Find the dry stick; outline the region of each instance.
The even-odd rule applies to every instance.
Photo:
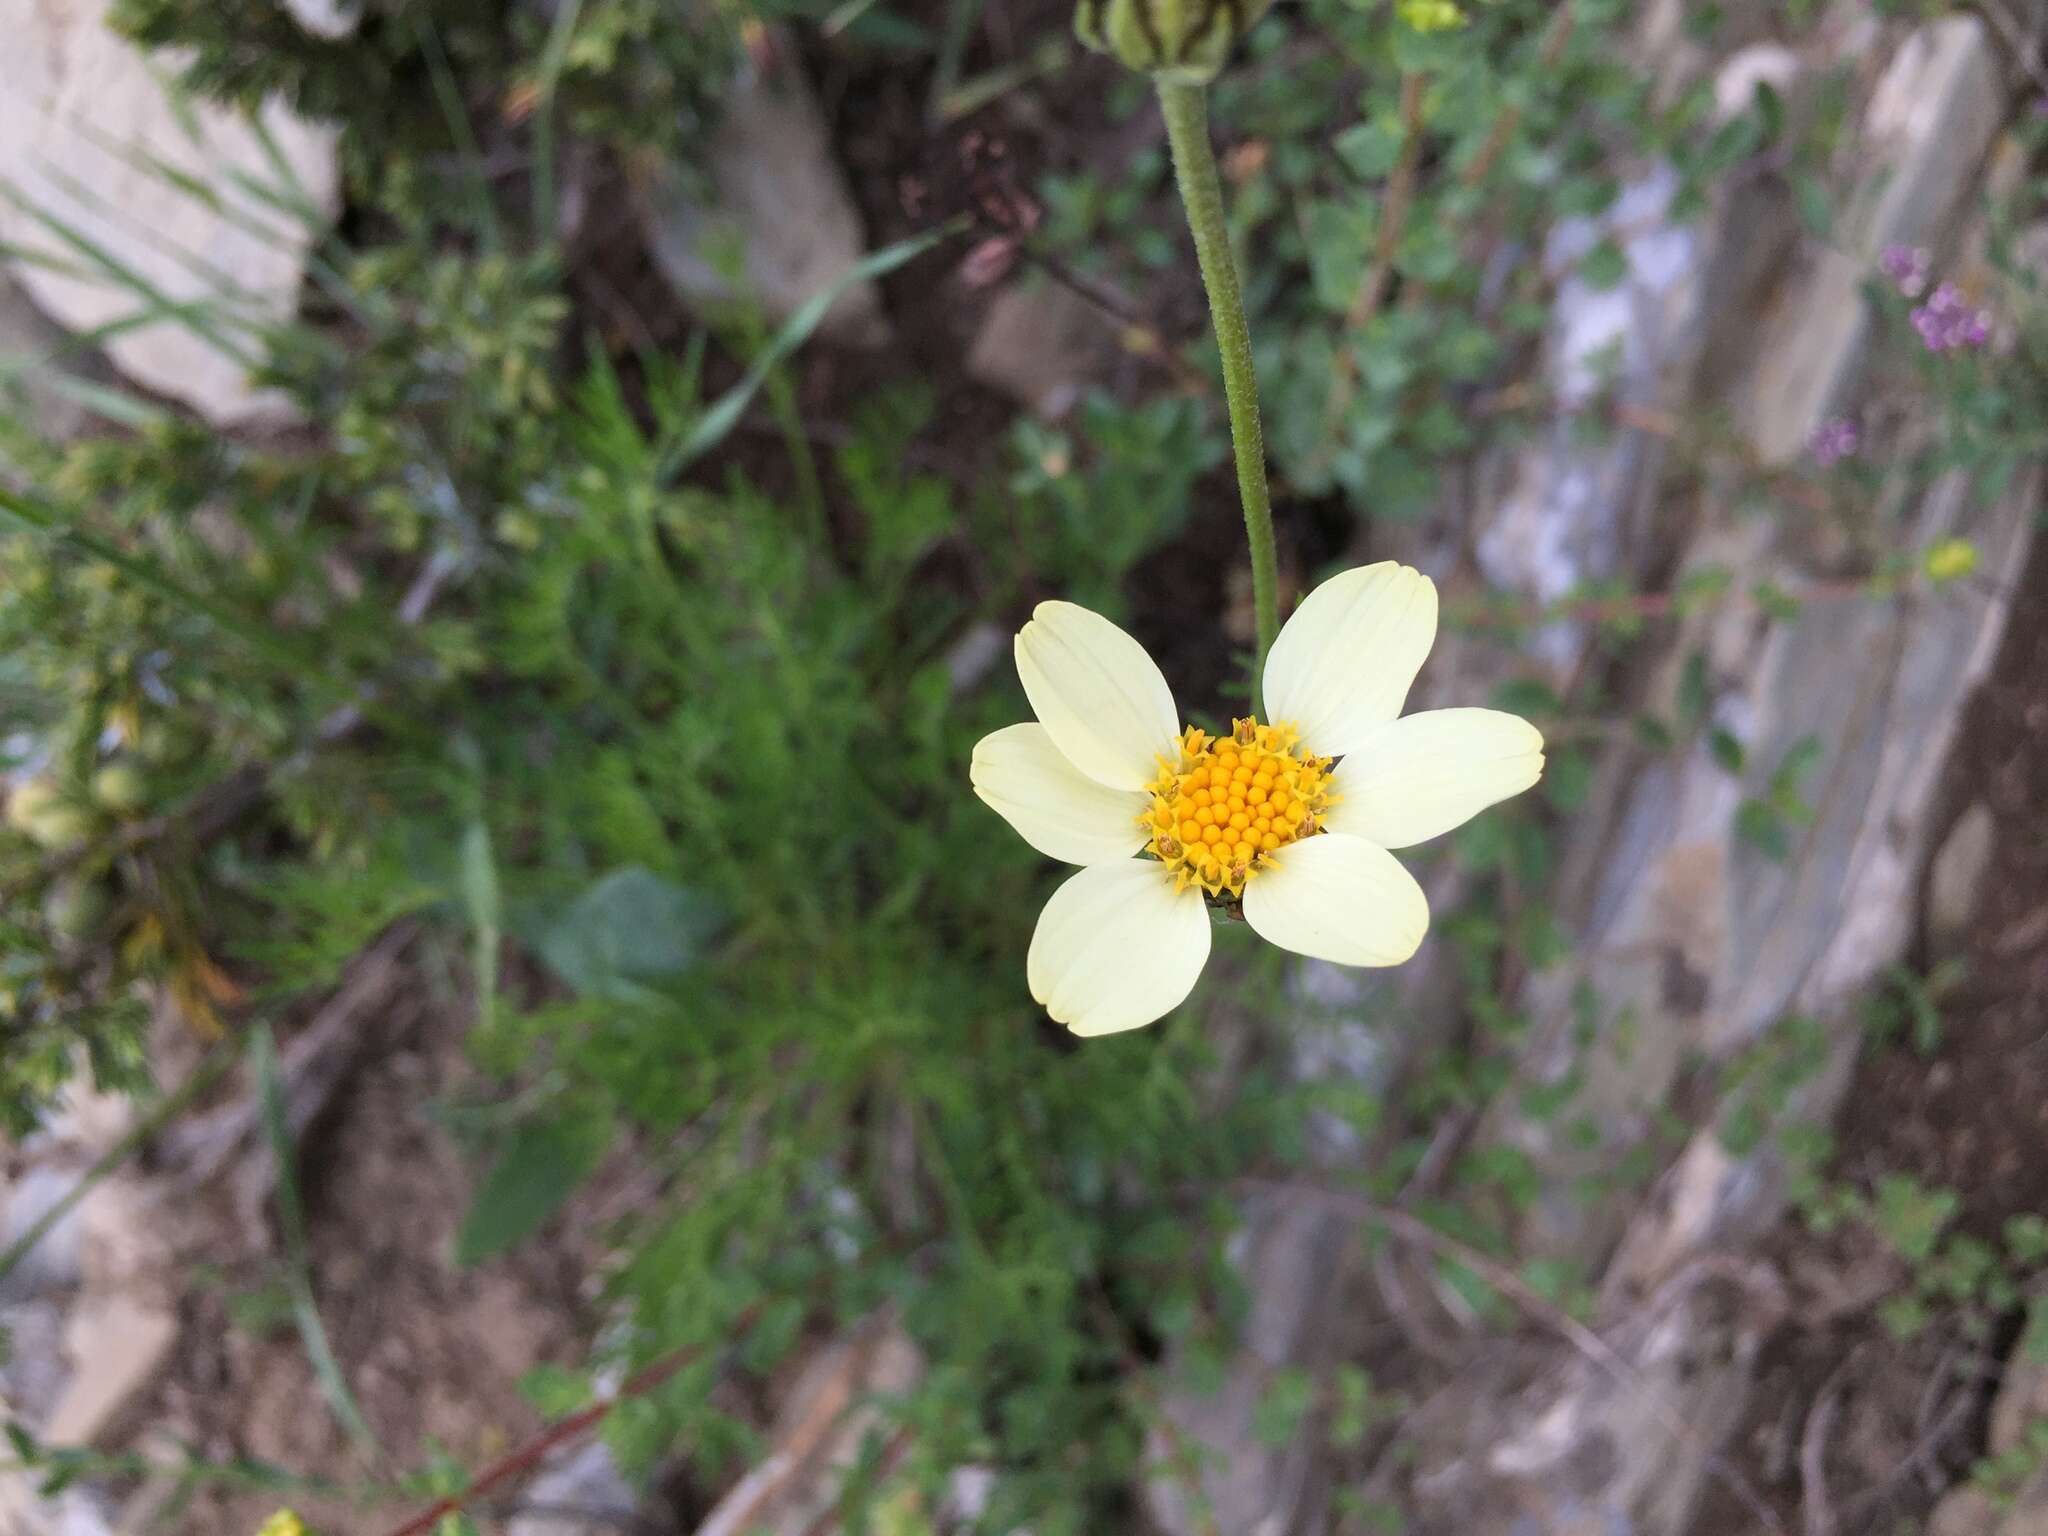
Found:
[[[726,1493],[695,1531],[693,1536],[738,1536],[764,1527],[766,1514],[797,1478],[811,1471],[814,1459],[864,1395],[864,1382],[884,1333],[879,1313],[855,1332],[831,1380],[821,1384],[802,1417],[779,1437],[768,1456]]]
[[[1828,1491],[1825,1466],[1826,1450],[1840,1407],[1844,1378],[1858,1356],[1853,1349],[1829,1374],[1810,1409],[1802,1432],[1799,1463],[1802,1492],[1802,1520],[1805,1536],[1834,1536],[1837,1526]]]
[[[914,1433],[909,1425],[898,1429],[885,1447],[877,1466],[878,1482],[894,1474],[905,1458],[914,1440]],[[840,1522],[836,1500],[824,1509],[805,1528],[801,1536],[822,1536],[838,1527]]]
[[[389,1536],[426,1536],[438,1522],[458,1512],[494,1488],[537,1467],[551,1452],[596,1428],[620,1403],[650,1394],[704,1354],[706,1345],[694,1344],[679,1347],[630,1376],[611,1397],[591,1404],[547,1429],[485,1468],[461,1491],[443,1497]],[[758,1302],[744,1309],[727,1327],[727,1336],[735,1338],[750,1329],[763,1308]]]
[[[1321,1200],[1368,1222],[1378,1224],[1473,1271],[1535,1321],[1555,1333],[1619,1385],[1642,1400],[1668,1434],[1701,1456],[1704,1467],[1737,1499],[1760,1525],[1779,1536],[1790,1536],[1782,1522],[1743,1477],[1695,1429],[1646,1386],[1639,1372],[1597,1333],[1538,1292],[1516,1272],[1460,1240],[1444,1234],[1412,1214],[1355,1193],[1310,1182],[1251,1178],[1234,1181],[1239,1189]]]

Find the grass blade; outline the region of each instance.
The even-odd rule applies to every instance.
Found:
[[[533,154],[535,240],[544,247],[555,240],[554,173],[555,169],[554,98],[582,7],[582,0],[567,0],[558,5],[541,60],[534,107]]]
[[[382,1450],[362,1415],[331,1346],[312,1293],[303,1214],[296,1178],[296,1150],[288,1127],[274,1041],[267,1024],[251,1030],[249,1048],[251,1068],[258,1087],[263,1120],[275,1166],[278,1217],[286,1249],[287,1283],[291,1296],[295,1323],[320,1387],[339,1423],[371,1454],[381,1459]]]
[[[659,478],[664,484],[718,444],[732,431],[757,393],[764,387],[774,370],[810,338],[841,294],[859,283],[886,275],[958,232],[964,223],[956,221],[873,252],[804,302],[758,354],[742,379],[697,419],[691,432],[664,459]]]

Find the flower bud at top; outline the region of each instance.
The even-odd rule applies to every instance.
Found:
[[[1273,0],[1079,0],[1075,21],[1075,34],[1086,47],[1114,56],[1128,68],[1177,84],[1205,84],[1219,73],[1236,41],[1263,17]]]

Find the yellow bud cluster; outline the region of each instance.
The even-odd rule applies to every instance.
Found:
[[[1401,21],[1414,31],[1426,34],[1462,28],[1468,20],[1462,9],[1452,0],[1397,0],[1396,9]]]
[[[1270,864],[1280,849],[1320,830],[1319,818],[1327,810],[1330,761],[1300,752],[1294,728],[1247,719],[1236,721],[1230,736],[1215,738],[1192,726],[1183,735],[1177,762],[1162,762],[1162,775],[1149,787],[1153,804],[1143,819],[1151,833],[1150,849],[1174,873],[1178,890],[1195,884],[1211,895],[1240,895],[1248,879]]]

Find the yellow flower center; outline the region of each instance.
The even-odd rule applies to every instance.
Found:
[[[1295,727],[1284,723],[1262,725],[1249,717],[1236,721],[1230,736],[1214,738],[1192,726],[1183,733],[1177,762],[1161,759],[1161,776],[1148,786],[1153,805],[1141,819],[1152,834],[1149,847],[1175,877],[1177,891],[1196,884],[1210,895],[1241,895],[1247,881],[1272,863],[1279,849],[1320,831],[1320,818],[1329,806],[1328,780],[1332,761],[1302,751]]]

